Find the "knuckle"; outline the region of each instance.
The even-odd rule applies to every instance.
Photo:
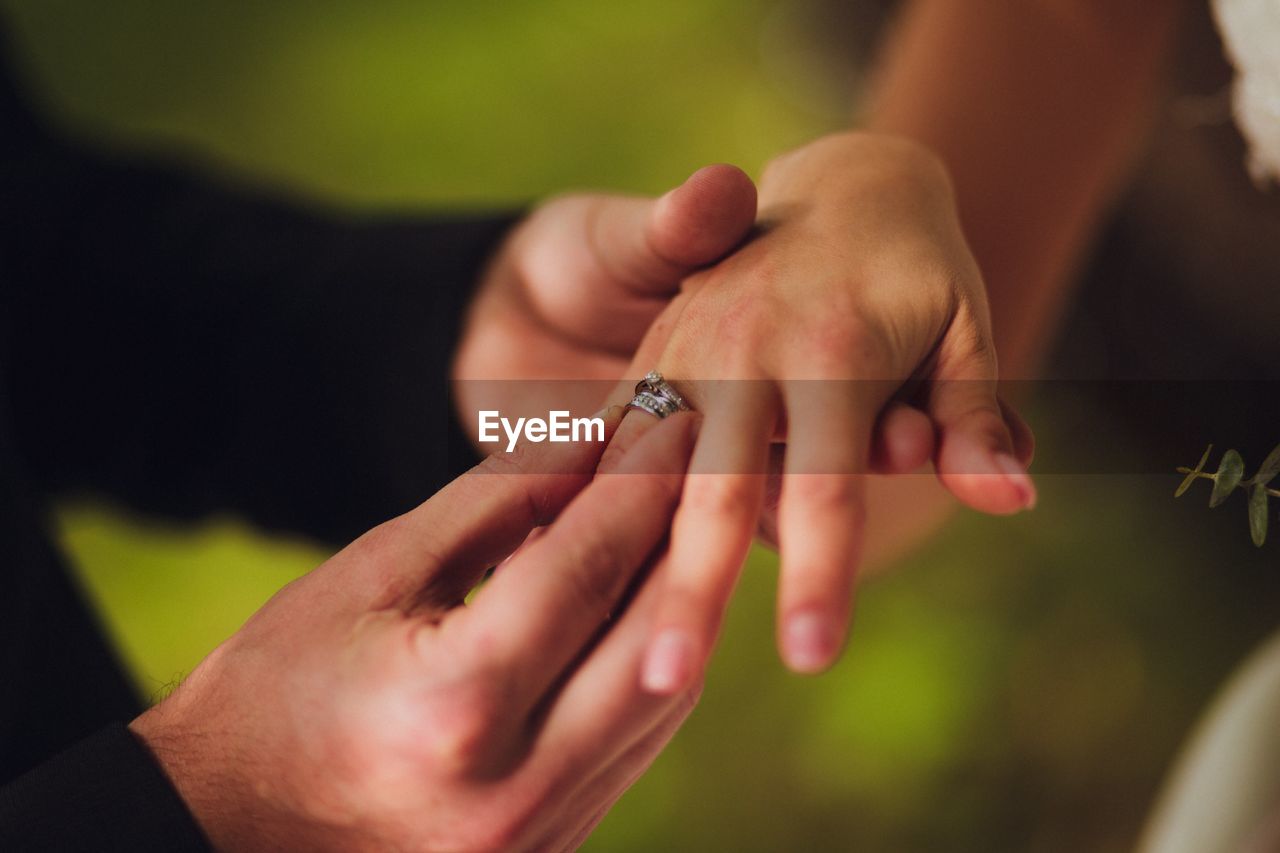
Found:
[[[430,753],[434,763],[440,770],[456,775],[464,775],[482,762],[486,728],[478,723],[456,723],[434,730],[429,737]]]
[[[397,541],[402,537],[404,529],[407,523],[405,517],[401,515],[390,519],[368,530],[357,538],[351,545],[351,549],[358,552],[362,558],[376,558],[393,550]]]
[[[956,321],[952,323],[949,332],[956,337],[956,344],[959,351],[971,357],[975,356],[984,361],[989,361],[994,376],[995,348],[987,331],[988,325],[985,316],[985,308],[973,305],[971,300],[962,297],[960,306],[956,311]]]
[[[1010,438],[1008,427],[996,405],[981,403],[974,408],[956,418],[948,427],[952,431],[974,435],[980,437],[988,444],[1001,446],[1009,442]]]
[[[687,477],[684,487],[683,504],[695,513],[736,519],[755,514],[754,494],[750,484],[745,478],[711,474],[694,474]]]
[[[424,745],[435,766],[445,773],[464,775],[481,764],[484,760],[501,718],[502,705],[496,691],[490,686],[492,679],[477,678],[465,687],[452,689],[435,703],[430,726],[426,727]]]
[[[858,361],[856,354],[860,340],[851,329],[829,323],[814,323],[806,332],[808,359],[817,368],[840,375],[847,373]]]
[[[526,473],[529,469],[531,448],[527,442],[520,441],[516,443],[511,451],[494,452],[485,457],[480,463],[479,468],[484,474],[498,476],[516,476]]]
[[[508,488],[518,496],[530,523],[536,525],[544,524],[552,514],[549,497],[546,493],[532,487],[536,479],[530,476],[527,457],[528,451],[522,442],[510,453],[494,453],[484,459],[479,466],[483,477],[497,478],[494,482],[500,487]]]
[[[610,442],[601,455],[597,468],[597,473],[605,473],[616,471],[621,465],[638,439],[637,431],[628,430],[623,433],[615,435],[614,439]],[[634,417],[641,417],[643,413],[635,413]]]
[[[361,733],[350,732],[325,744],[326,757],[332,767],[339,769],[344,780],[343,795],[340,800],[345,805],[375,802],[386,794],[384,769],[386,764],[386,756],[374,750],[368,744],[369,739]]]
[[[829,473],[804,473],[802,474],[791,474],[785,487],[784,498],[796,500],[811,508],[861,508],[864,484],[861,475]]]
[[[682,312],[681,323],[691,329],[714,331],[710,336],[719,351],[726,346],[747,345],[754,343],[753,333],[774,314],[770,309],[770,299],[765,296],[779,277],[773,261],[767,257],[755,259],[749,271],[739,276],[724,274],[714,287],[705,287],[694,294]],[[704,339],[709,336],[700,333],[689,336],[690,340]]]
[[[615,589],[621,575],[629,568],[627,557],[622,547],[613,537],[593,534],[576,545],[565,555],[570,568],[565,574],[565,582],[568,586],[574,599],[590,612],[607,612],[611,608]]]
[[[711,648],[721,629],[726,606],[732,593],[732,584],[737,575],[733,572],[718,570],[672,582],[663,590],[664,610],[659,620],[661,624],[680,627],[699,639],[704,648]]]
[[[680,499],[683,490],[685,477],[683,468],[679,471],[661,471],[633,476],[632,487],[637,493],[639,505],[646,508],[664,508],[668,511],[672,510]]]
[[[709,292],[719,298],[703,300],[702,313],[705,319],[714,319],[719,333],[731,341],[740,338],[752,329],[762,313],[762,303],[758,294],[776,279],[770,261],[761,259],[753,269],[749,281],[737,286]]]
[[[962,332],[964,339],[965,347],[971,356],[981,365],[983,374],[989,377],[995,377],[998,372],[996,351],[991,338],[975,326],[967,325]]]
[[[386,606],[402,600],[417,590],[420,585],[414,578],[397,569],[401,558],[402,544],[410,521],[403,515],[387,521],[367,531],[354,541],[349,547],[359,567],[359,571],[375,607]],[[438,555],[432,552],[423,555],[424,563],[439,564]]]
[[[833,311],[808,323],[805,332],[807,359],[824,375],[841,376],[852,375],[853,370],[859,375],[877,375],[888,366],[888,353],[892,352],[891,333],[884,326],[862,316],[860,311],[852,309],[848,311]]]

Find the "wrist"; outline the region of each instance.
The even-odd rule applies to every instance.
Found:
[[[942,159],[930,149],[908,138],[866,131],[844,131],[823,136],[774,158],[766,166],[759,184],[761,210],[798,204],[813,205],[845,202],[851,197],[880,190],[919,195],[923,198],[952,198],[952,187],[949,173]]]
[[[164,713],[157,707],[146,712],[130,723],[128,727],[135,738],[143,744],[215,848],[225,849],[229,836],[228,819],[234,808],[222,802],[218,789],[198,768],[201,763],[191,744],[163,721]]]
[[[188,688],[201,677],[199,668],[183,686],[162,702],[135,718],[128,726],[131,732],[147,749],[215,849],[255,849],[263,846],[273,823],[253,799],[255,793],[250,781],[254,759],[236,748],[237,740],[225,725],[195,724],[193,720],[217,721],[218,713],[209,707],[219,704],[215,696],[194,697]],[[188,713],[193,704],[187,699],[193,699],[204,711],[200,714]]]

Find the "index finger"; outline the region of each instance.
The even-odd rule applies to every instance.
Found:
[[[486,664],[509,674],[512,689],[508,694],[532,706],[594,638],[621,601],[628,586],[665,537],[679,498],[684,469],[695,439],[698,417],[691,414],[676,414],[656,426],[623,460],[615,473],[600,475],[543,535],[512,559],[456,622],[462,648],[484,649]]]
[[[366,533],[356,544],[377,549],[380,558],[361,561],[354,587],[370,590],[385,600],[373,602],[372,606],[455,605],[480,579],[484,571],[512,553],[534,528],[549,524],[591,480],[596,465],[620,419],[622,411],[615,407],[597,414],[605,421],[605,441],[534,445],[523,441],[511,452],[496,452],[414,509]]]

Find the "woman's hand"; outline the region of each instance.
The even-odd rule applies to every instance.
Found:
[[[169,698],[134,721],[131,728],[150,746],[217,849],[394,850],[558,850],[575,846],[662,749],[697,701],[697,684],[670,698],[644,694],[638,677],[663,566],[646,582],[640,573],[656,559],[676,505],[699,419],[691,415],[670,419],[629,449],[612,448],[590,486],[603,444],[581,444],[495,455],[416,509],[367,533],[319,568],[282,590],[234,636],[215,650]],[[469,607],[458,606],[486,569],[519,547],[534,526],[551,524],[503,564]]]
[[[654,652],[647,681],[652,689],[675,690],[701,670],[758,519],[766,538],[783,541],[780,642],[786,660],[797,670],[819,670],[833,659],[847,629],[850,593],[862,538],[863,471],[906,472],[932,459],[945,485],[966,504],[991,512],[1013,512],[1034,502],[1034,488],[1024,472],[1032,448],[1029,432],[995,397],[995,362],[980,275],[960,233],[946,173],[936,159],[910,143],[860,133],[823,138],[771,163],[761,184],[759,223],[754,185],[732,166],[707,167],[661,199],[572,194],[542,205],[510,236],[481,285],[455,363],[456,397],[465,424],[473,425],[479,409],[496,409],[509,416],[544,416],[551,408],[587,412],[621,375],[633,377],[613,400],[623,403],[635,378],[654,367],[675,380],[709,419],[678,524],[672,588],[663,605],[663,653]],[[648,416],[631,414],[616,439],[625,447]],[[762,475],[785,464],[789,476],[778,507],[777,482]]]
[[[1030,457],[1030,434],[996,397],[996,364],[982,280],[961,233],[946,173],[936,158],[908,142],[864,134],[843,134],[819,140],[771,163],[760,184],[760,233],[726,260],[692,276],[651,328],[632,365],[633,377],[657,368],[706,416],[674,525],[670,568],[644,673],[644,686],[657,693],[680,692],[701,673],[765,502],[771,458],[786,453],[776,521],[765,519],[780,543],[779,642],[784,660],[798,672],[820,671],[835,659],[847,632],[853,587],[863,535],[865,474],[870,470],[908,471],[932,459],[942,483],[965,504],[985,512],[1009,513],[1032,507],[1036,493],[1024,469]],[[656,422],[651,416],[632,411],[614,441],[624,446]]]

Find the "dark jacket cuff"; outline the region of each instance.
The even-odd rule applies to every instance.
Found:
[[[73,851],[206,851],[211,849],[196,821],[145,745],[122,724],[114,724],[0,788],[0,849],[11,851],[42,850]]]

